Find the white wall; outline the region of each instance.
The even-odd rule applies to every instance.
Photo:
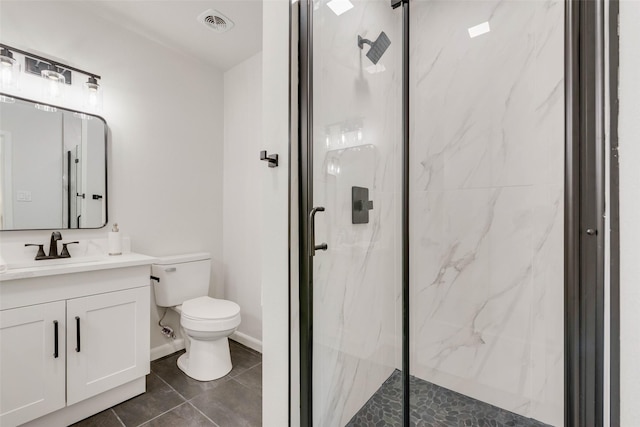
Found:
[[[279,168],[268,168],[264,163],[257,177],[262,186],[262,240],[256,243],[262,245],[261,279],[263,302],[263,427],[279,427],[288,425],[288,407],[289,329],[288,306],[289,300],[288,237],[289,141],[289,19],[290,0],[263,0],[263,42],[262,87],[263,147],[270,153],[279,153]]]
[[[622,1],[620,3],[620,73],[619,98],[620,102],[619,129],[620,191],[620,253],[621,280],[620,285],[621,319],[621,426],[636,426],[640,416],[640,365],[638,361],[640,354],[640,270],[640,171],[640,120],[640,55],[638,51],[640,44],[640,1]]]
[[[238,303],[241,308],[242,323],[235,334],[245,334],[250,340],[262,341],[261,272],[259,267],[261,263],[262,213],[262,182],[259,178],[260,174],[267,165],[259,160],[259,152],[262,148],[262,53],[253,56],[224,73],[224,131],[223,238],[224,280],[225,298]]]
[[[223,75],[219,71],[149,40],[93,13],[91,3],[77,2],[41,2],[1,1],[0,6],[0,39],[6,44],[64,59],[66,63],[100,74],[105,92],[103,114],[110,128],[108,195],[110,223],[118,222],[124,234],[131,237],[134,251],[156,256],[201,251],[211,252],[213,260],[211,295],[222,296],[222,227],[223,111]],[[48,241],[49,232],[2,232],[2,241]],[[166,343],[157,328],[158,311],[152,300],[151,347]],[[65,240],[95,236],[105,237],[108,228],[92,231],[62,231]],[[172,312],[167,318],[176,329],[180,323]]]

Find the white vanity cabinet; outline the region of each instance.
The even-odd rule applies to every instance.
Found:
[[[137,263],[127,263],[124,255],[119,264],[111,264],[105,268],[81,271],[57,269],[55,275],[27,274],[0,278],[0,426],[9,427],[21,425],[34,426],[68,425],[108,408],[145,391],[145,377],[150,367],[150,288],[149,281],[151,257],[138,256]]]
[[[149,367],[149,318],[150,314],[149,287],[144,287],[67,300],[67,404],[70,405],[103,392],[147,374]]]
[[[53,303],[41,304],[0,311],[0,425],[5,426],[17,425],[65,407],[65,301],[58,301]]]

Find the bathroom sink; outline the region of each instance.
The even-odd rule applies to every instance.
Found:
[[[51,259],[47,260],[39,260],[37,261],[33,260],[24,262],[16,263],[9,263],[7,266],[8,270],[21,269],[28,269],[42,267],[47,267],[60,265],[77,264],[92,262],[98,261],[104,258],[104,256],[94,256],[90,257],[64,258]]]
[[[143,265],[150,265],[155,259],[155,258],[140,254],[134,253],[125,253],[118,256],[97,255],[81,257],[44,260],[37,261],[33,260],[21,262],[8,263],[8,267],[6,271],[0,274],[0,282],[4,282],[12,280],[46,276],[84,272],[136,266]]]

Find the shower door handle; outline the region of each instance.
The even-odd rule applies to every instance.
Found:
[[[325,242],[319,245],[315,245],[315,216],[317,212],[324,212],[326,208],[322,207],[316,207],[311,210],[309,217],[309,252],[311,256],[315,256],[315,250],[321,250],[325,251],[328,249],[328,245]]]

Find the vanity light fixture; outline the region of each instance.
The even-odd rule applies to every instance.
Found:
[[[4,47],[0,48],[0,74],[1,72],[0,81],[0,87],[3,89],[9,88],[13,88],[17,86],[17,81],[19,74],[19,70],[20,66],[14,58],[12,51]]]
[[[40,74],[43,78],[42,87],[42,94],[45,99],[51,101],[59,101],[64,100],[66,79],[62,71],[54,65],[42,63],[39,68],[41,69]]]
[[[20,70],[19,65],[12,55],[16,53],[24,56],[24,72],[43,77],[42,86],[43,97],[47,101],[61,101],[69,86],[73,86],[71,76],[75,73],[83,74],[89,78],[82,88],[84,100],[84,106],[94,112],[99,112],[102,108],[102,88],[98,82],[101,78],[99,75],[79,69],[45,57],[27,52],[4,44],[0,44],[0,63],[2,67],[2,87],[5,88],[5,80],[9,81],[11,76],[11,81],[15,82]],[[18,87],[14,82],[13,86]]]
[[[84,101],[85,107],[92,111],[100,111],[102,108],[102,89],[97,80],[95,76],[90,76],[87,81],[83,86],[84,97]]]

